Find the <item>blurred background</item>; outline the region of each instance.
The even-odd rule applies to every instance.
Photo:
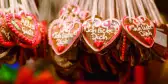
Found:
[[[167,84],[168,82],[168,62],[162,63],[155,60],[154,60],[150,61],[150,62],[148,66],[148,73],[147,71],[149,78],[148,76],[149,80],[148,78],[148,84]],[[168,5],[167,7],[168,0],[155,0],[155,2],[160,12],[160,13],[167,24],[168,20]]]
[[[167,7],[168,0],[155,0],[155,2],[159,10],[163,17],[164,16],[166,21],[167,23],[168,17],[168,5]]]

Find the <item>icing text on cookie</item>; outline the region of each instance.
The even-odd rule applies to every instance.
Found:
[[[2,28],[1,32],[4,34],[8,41],[9,39],[10,41],[10,33],[5,31],[6,30]]]
[[[112,24],[107,25],[108,27],[106,27],[103,23],[102,24],[100,20],[96,20],[98,21],[96,23],[94,19],[94,21],[92,25],[91,23],[93,22],[88,22],[90,21],[92,20],[88,20],[88,21],[85,22],[87,23],[84,23],[84,31],[88,33],[91,33],[91,36],[93,40],[108,40],[109,39],[107,35],[107,34],[116,33],[116,32],[115,28],[108,29],[109,26],[110,25]]]

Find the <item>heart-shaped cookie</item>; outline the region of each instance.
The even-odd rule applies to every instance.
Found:
[[[11,47],[15,45],[15,43],[11,36],[11,33],[6,23],[6,19],[4,13],[0,12],[0,44],[5,47]]]
[[[69,22],[69,21],[67,22],[66,20],[58,19],[54,21],[53,21],[50,26],[49,29],[49,43],[52,47],[52,48],[58,56],[59,55],[60,55],[64,53],[70,48],[80,35],[82,30],[81,23],[77,21],[73,21]]]
[[[82,25],[84,29],[83,32],[83,37],[85,41],[90,47],[90,48],[96,52],[98,52],[104,49],[110,45],[119,35],[121,31],[121,29],[120,22],[118,20],[114,19],[110,19],[103,21],[102,22],[101,18],[97,17],[92,17],[88,19],[82,24],[84,25]]]
[[[136,18],[124,17],[126,18],[124,18],[122,23],[125,31],[133,38],[142,45],[147,48],[151,48],[152,47],[154,43],[154,39],[156,34],[156,28],[153,22],[148,19],[147,17],[140,16]]]
[[[40,22],[36,23],[38,24],[38,31],[40,31],[40,35],[39,33],[38,36],[36,38],[35,42],[32,44],[28,44],[24,42],[21,40],[17,40],[17,44],[22,47],[25,48],[32,48],[32,49],[37,47],[37,45],[39,45],[43,38],[44,33],[43,35],[43,33],[46,31],[43,30],[43,26]],[[16,37],[15,39],[17,39]],[[45,34],[46,34],[46,33],[45,32]]]
[[[18,39],[23,41],[24,43],[32,45],[31,44],[37,43],[36,42],[36,38],[37,40],[39,33],[40,35],[40,30],[39,32],[37,21],[35,16],[31,14],[23,12],[18,13],[20,14],[8,14],[6,15],[7,23],[9,27],[9,28],[12,32]]]

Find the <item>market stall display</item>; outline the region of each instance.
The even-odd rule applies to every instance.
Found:
[[[60,4],[65,3],[60,8],[58,13],[54,10],[58,10],[56,4],[57,0],[42,0],[0,0],[0,64],[0,72],[5,71],[9,74],[15,72],[16,75],[16,69],[10,72],[11,66],[7,70],[7,66],[3,64],[10,64],[19,63],[18,67],[21,67],[18,72],[16,84],[21,84],[21,82],[30,81],[26,84],[35,83],[42,83],[41,77],[45,76],[50,77],[43,82],[49,81],[53,84],[55,83],[55,78],[52,77],[50,71],[44,69],[38,77],[34,77],[34,75],[38,66],[34,66],[25,69],[25,66],[29,65],[29,61],[36,63],[39,59],[50,60],[54,70],[60,78],[67,80],[72,80],[74,81],[84,79],[83,75],[82,75],[85,71],[92,74],[102,72],[109,72],[119,76],[119,83],[124,84],[129,81],[132,67],[134,68],[135,74],[140,73],[139,76],[135,75],[135,84],[145,84],[145,68],[149,60],[158,59],[163,62],[167,59],[168,54],[167,39],[168,32],[168,28],[166,24],[161,17],[154,0],[70,0],[60,1]],[[15,76],[11,76],[7,79],[6,79],[1,76],[3,80],[7,80],[12,79]],[[24,71],[28,72],[27,76],[22,77],[22,73],[24,73]],[[23,81],[19,80],[23,77]],[[30,80],[26,77],[29,76]],[[142,82],[136,82],[140,80]]]

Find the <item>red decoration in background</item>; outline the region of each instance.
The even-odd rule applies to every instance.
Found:
[[[49,71],[44,71],[41,73],[35,78],[34,79],[32,83],[33,84],[56,84],[54,79],[52,75]]]
[[[96,54],[97,59],[99,64],[100,64],[101,69],[104,71],[108,71],[108,70],[102,58],[104,56],[102,55]]]
[[[24,49],[22,48],[20,48],[20,52],[19,59],[19,64],[22,65],[24,64]]]
[[[42,71],[39,75],[35,76],[33,71],[30,69],[26,67],[22,67],[19,71],[16,79],[15,84],[69,84],[69,83],[63,80],[55,81],[54,77],[53,76],[50,72],[46,70],[47,71]]]
[[[143,66],[136,66],[134,71],[135,71],[134,75],[135,73],[135,84],[145,84],[145,79],[144,81],[145,77],[145,74],[144,76],[145,71]]]
[[[16,79],[15,84],[30,84],[33,78],[33,71],[30,69],[26,67],[22,67],[18,72],[17,78]]]
[[[84,57],[84,65],[86,68],[86,70],[90,73],[94,72],[93,71],[91,67],[90,60],[88,55],[87,55],[85,56]]]
[[[47,21],[42,21],[41,23],[43,27],[42,28],[41,30],[42,34],[42,42],[43,48],[42,53],[43,51],[43,57],[46,57],[47,53],[46,55],[47,49]]]
[[[119,82],[113,82],[101,81],[78,81],[74,84],[119,84]],[[136,84],[133,82],[129,82],[126,84]]]
[[[71,84],[63,80],[59,80],[61,81],[56,82],[56,84]]]
[[[166,52],[165,50],[164,56],[165,54],[164,58],[165,56],[167,60],[168,58],[168,49]]]

